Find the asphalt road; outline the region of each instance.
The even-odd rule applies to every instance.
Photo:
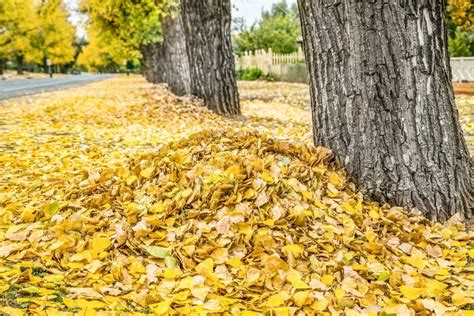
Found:
[[[29,79],[13,80],[6,80],[0,81],[0,100],[12,98],[27,95],[35,94],[50,91],[63,89],[83,84],[106,79],[112,77],[109,75],[80,74],[82,75],[79,75],[54,78]]]

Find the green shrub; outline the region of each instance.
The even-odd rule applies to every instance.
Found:
[[[262,71],[261,70],[257,68],[253,68],[243,69],[242,68],[237,70],[237,78],[238,80],[242,80],[251,81],[260,79],[264,76]]]

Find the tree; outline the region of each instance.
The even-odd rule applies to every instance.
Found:
[[[0,57],[7,57],[16,61],[18,74],[23,74],[24,62],[35,60],[37,53],[32,45],[39,23],[38,17],[35,12],[36,8],[34,0],[2,0],[0,3]]]
[[[113,72],[119,68],[119,63],[121,62],[122,54],[119,49],[119,47],[116,47],[112,44],[116,41],[104,41],[99,38],[99,34],[90,28],[88,34],[88,44],[83,48],[78,57],[77,62],[79,65],[85,67],[88,71],[95,72]]]
[[[40,57],[44,62],[47,58],[55,65],[62,65],[73,61],[75,52],[73,45],[76,31],[74,27],[68,20],[68,13],[62,0],[42,0],[39,10],[39,17],[40,21],[36,41],[37,51],[42,52]]]
[[[140,0],[136,1],[132,0],[81,0],[80,7],[81,11],[88,14],[90,22],[90,27],[96,34],[96,39],[108,42],[113,41],[113,45],[98,43],[95,48],[109,46],[114,46],[120,53],[120,57],[116,53],[113,59],[121,58],[123,60],[133,59],[138,55],[142,54],[142,65],[145,66],[144,72],[152,82],[152,77],[153,69],[146,69],[154,65],[152,56],[155,44],[163,40],[159,21],[162,16],[166,16],[171,10],[177,6],[174,0]]]
[[[181,14],[183,22],[186,47],[190,68],[190,79],[191,93],[202,99],[208,108],[221,115],[231,116],[240,114],[240,108],[235,73],[235,64],[231,40],[231,9],[230,0],[205,0],[201,1],[187,0],[181,0]]]
[[[291,53],[297,51],[299,47],[297,40],[300,36],[300,25],[297,6],[295,5],[289,6],[285,0],[281,0],[272,6],[271,11],[263,11],[261,18],[258,23],[253,25],[247,31],[242,20],[234,19],[234,24],[237,28],[237,34],[233,37],[235,50],[237,54],[241,54],[247,51],[254,51],[258,49],[271,49],[277,53]]]
[[[471,218],[474,207],[474,171],[460,125],[454,99],[448,53],[447,28],[444,18],[446,5],[444,1],[367,1],[350,0],[342,1],[298,0],[301,18],[304,47],[309,72],[315,144],[330,147],[338,155],[360,189],[376,200],[410,208],[416,207],[429,217],[443,221],[458,212],[465,219]]]

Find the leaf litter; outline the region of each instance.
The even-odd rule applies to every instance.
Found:
[[[161,87],[153,87],[136,78],[128,79],[121,77],[80,88],[7,102],[0,110],[2,137],[0,144],[0,311],[11,315],[36,314],[94,314],[112,310],[119,313],[242,315],[312,315],[316,314],[357,315],[398,314],[469,315],[474,302],[473,234],[467,234],[456,221],[442,225],[433,223],[416,214],[366,200],[348,179],[330,150],[310,145],[308,110],[290,101],[243,101],[244,119],[231,119],[215,116],[192,99],[174,97]]]

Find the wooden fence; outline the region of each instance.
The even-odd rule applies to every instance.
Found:
[[[250,68],[259,68],[266,75],[275,75],[280,76],[284,74],[284,65],[305,64],[304,54],[301,48],[296,52],[288,54],[283,54],[275,53],[270,49],[266,51],[262,49],[258,50],[253,53],[249,52],[244,53],[244,55],[236,57],[236,63],[237,69],[241,68],[245,69]]]
[[[247,52],[241,56],[236,56],[236,63],[237,69],[258,68],[266,75],[274,75],[278,77],[283,81],[307,82],[307,77],[304,54],[301,48],[298,51],[290,54],[282,54],[274,53],[271,49],[267,51],[262,49],[254,52]],[[451,58],[451,63],[453,82],[474,82],[474,57],[459,57],[457,58]]]

